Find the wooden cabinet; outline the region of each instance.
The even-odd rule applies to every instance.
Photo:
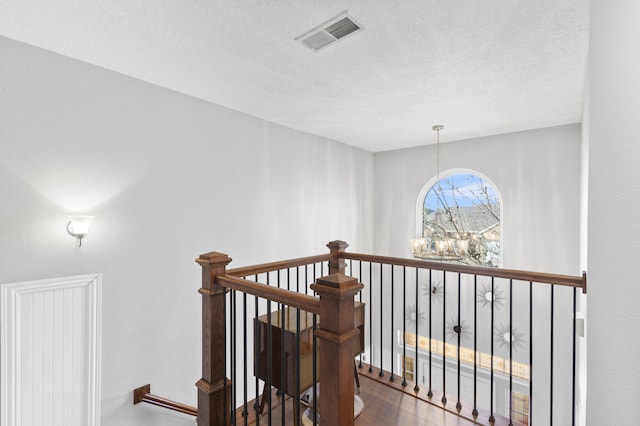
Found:
[[[305,311],[300,310],[300,342],[296,345],[296,337],[298,309],[292,308],[284,308],[284,322],[281,309],[254,319],[255,353],[254,375],[267,383],[269,374],[269,366],[271,366],[271,385],[290,396],[295,396],[298,378],[295,366],[296,360],[300,360],[300,393],[313,386],[313,314]],[[361,331],[354,343],[354,357],[361,353],[364,347],[364,333],[365,303],[355,302],[354,307],[354,313],[355,327]],[[269,357],[269,315],[271,319],[271,357]]]

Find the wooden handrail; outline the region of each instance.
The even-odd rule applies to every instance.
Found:
[[[217,284],[222,286],[266,299],[316,314],[320,314],[320,302],[319,298],[299,293],[292,291],[254,282],[228,275],[217,276]]]
[[[328,261],[334,257],[330,254],[325,254],[319,255],[298,258],[267,263],[236,268],[227,270],[225,274],[239,277],[244,277],[283,269],[306,265]]]
[[[150,384],[148,384],[135,389],[133,390],[133,404],[137,404],[143,402],[158,406],[190,415],[197,416],[197,409],[194,407],[151,394],[150,391]]]
[[[443,271],[510,279],[529,282],[529,281],[544,284],[550,284],[581,288],[584,294],[586,291],[586,272],[579,276],[575,276],[533,272],[527,271],[464,265],[460,265],[430,261],[373,255],[344,252],[339,257],[346,259],[386,264],[390,264],[398,266],[405,266]]]

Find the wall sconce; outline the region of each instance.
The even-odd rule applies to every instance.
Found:
[[[68,216],[69,221],[67,225],[67,230],[69,234],[79,239],[79,247],[81,247],[82,239],[88,234],[90,225],[95,216]]]

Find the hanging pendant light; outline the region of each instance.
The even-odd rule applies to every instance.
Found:
[[[458,235],[450,236],[451,231],[447,228],[443,222],[442,213],[439,208],[434,213],[434,226],[428,239],[422,228],[423,237],[412,239],[411,242],[413,257],[422,259],[450,261],[460,260],[467,255],[469,244],[468,240],[462,238]],[[437,178],[433,190],[442,194],[442,188],[440,184],[440,131],[444,129],[444,125],[435,125],[431,128],[437,133],[436,150],[436,164]]]

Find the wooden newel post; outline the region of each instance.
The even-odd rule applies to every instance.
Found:
[[[330,249],[330,254],[332,255],[332,259],[329,262],[329,274],[340,273],[345,275],[345,269],[347,265],[344,259],[340,258],[340,253],[345,252],[347,247],[350,246],[346,242],[338,240],[329,242],[326,246]]]
[[[336,273],[320,278],[311,287],[320,296],[320,324],[315,333],[319,342],[319,370],[320,394],[318,402],[318,407],[322,424],[329,425],[349,426],[354,424],[354,340],[359,334],[359,330],[354,327],[354,297],[364,286],[355,278],[346,276],[340,273]]]
[[[223,253],[211,252],[200,256],[196,261],[202,268],[202,288],[198,290],[202,295],[202,377],[196,384],[198,391],[198,408],[197,425],[202,426],[221,426],[229,423],[231,398],[230,393],[231,381],[226,377],[225,360],[226,341],[225,330],[225,297],[228,290],[216,283],[216,277],[225,274],[226,266],[233,260]]]

